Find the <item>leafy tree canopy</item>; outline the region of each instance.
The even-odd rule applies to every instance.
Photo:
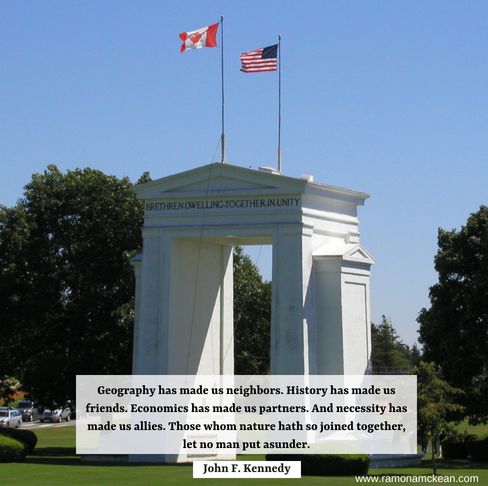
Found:
[[[0,379],[0,404],[7,406],[21,386],[19,380],[14,377],[5,376]]]
[[[249,256],[244,253],[242,247],[235,247],[234,252],[234,335],[235,357],[235,374],[265,374],[269,372],[270,350],[271,291],[271,283],[263,281],[258,269],[253,263]]]
[[[39,399],[61,401],[74,397],[75,374],[128,373],[131,369],[132,312],[135,281],[129,259],[141,248],[142,207],[135,197],[128,178],[118,179],[93,169],[73,170],[64,174],[51,164],[43,174],[34,174],[30,183],[26,185],[23,197],[14,208],[0,208],[0,301],[1,321],[5,323],[0,346],[2,361],[0,375],[11,374],[19,377],[26,389]]]
[[[79,169],[63,173],[51,164],[43,174],[34,174],[30,183],[26,185],[23,197],[12,209],[0,205],[0,319],[2,326],[0,376],[17,376],[30,394],[46,404],[52,401],[61,402],[75,397],[75,374],[119,374],[131,372],[134,281],[130,260],[141,248],[142,205],[136,198],[128,178],[118,179],[93,169]],[[267,373],[269,366],[269,335],[271,304],[271,283],[263,281],[256,267],[238,246],[234,255],[234,288],[236,373]],[[152,179],[147,172],[139,179],[138,184]]]
[[[446,231],[439,228],[438,237],[438,252],[435,258],[435,268],[438,273],[438,283],[430,288],[430,308],[421,310],[418,320],[420,324],[420,341],[424,346],[425,359],[439,363],[448,382],[466,391],[464,402],[467,414],[472,422],[488,420],[488,331],[488,206],[481,206],[479,211],[470,215],[466,224],[459,230]]]

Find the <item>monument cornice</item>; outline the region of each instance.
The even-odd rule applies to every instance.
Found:
[[[268,196],[299,194],[308,197],[328,198],[334,200],[338,200],[357,205],[363,205],[369,194],[358,191],[315,182],[304,179],[221,163],[213,163],[145,183],[135,185],[133,189],[140,199],[149,200],[209,197],[237,197],[241,195]]]

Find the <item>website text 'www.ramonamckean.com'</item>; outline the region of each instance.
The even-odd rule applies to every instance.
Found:
[[[475,475],[461,475],[457,476],[453,475],[370,475],[366,476],[355,476],[355,483],[400,484],[437,484],[441,485],[450,484],[474,484],[479,483],[479,476]]]

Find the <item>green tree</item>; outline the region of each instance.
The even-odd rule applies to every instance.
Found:
[[[420,362],[422,359],[422,353],[416,343],[414,343],[410,349],[409,347],[409,354],[410,362],[413,367],[417,367]]]
[[[403,344],[392,324],[391,319],[383,315],[381,322],[377,325],[372,322],[372,357],[373,373],[384,373],[395,372],[400,374],[412,368],[411,353],[409,347]]]
[[[488,206],[481,206],[479,211],[470,215],[466,224],[459,230],[446,231],[439,228],[438,237],[438,252],[435,258],[435,268],[438,273],[438,283],[430,288],[430,308],[421,310],[418,320],[420,324],[420,340],[424,348],[424,358],[439,363],[448,382],[466,391],[464,402],[466,413],[472,422],[486,422],[488,418],[488,339]]]
[[[453,387],[441,378],[441,367],[432,362],[428,363],[421,361],[415,372],[417,376],[417,416],[419,435],[427,440],[431,444],[433,473],[436,474],[436,456],[438,445],[441,439],[444,439],[455,432],[453,420],[459,419],[464,407],[453,401],[463,393],[462,390]]]
[[[10,376],[4,376],[0,381],[0,400],[5,406],[9,404],[12,400],[16,392],[20,389],[21,383],[17,378]]]
[[[75,374],[131,373],[134,281],[130,258],[141,249],[142,204],[135,198],[129,179],[119,179],[91,169],[69,171],[64,174],[52,165],[42,174],[35,174],[25,188],[24,197],[12,208],[0,207],[0,321],[5,331],[0,342],[0,376],[18,376],[31,395],[44,402],[61,402],[74,396]],[[234,264],[236,373],[267,373],[269,368],[271,284],[262,280],[258,270],[240,248],[235,248]],[[149,174],[143,174],[138,183],[150,180]]]
[[[0,209],[0,317],[9,332],[2,333],[0,348],[2,360],[0,375],[9,374],[18,376],[26,389],[40,400],[60,402],[75,395],[75,374],[129,373],[131,369],[134,281],[130,259],[141,247],[142,206],[136,199],[128,179],[120,179],[92,169],[74,170],[64,174],[51,164],[43,174],[35,174],[25,188],[24,196],[15,207]]]
[[[244,253],[241,247],[234,247],[234,335],[235,357],[235,374],[265,374],[269,372],[270,349],[271,290],[271,283],[263,281],[258,269],[253,263],[249,256]]]

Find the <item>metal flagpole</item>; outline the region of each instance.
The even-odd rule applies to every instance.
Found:
[[[282,170],[281,163],[282,159],[281,146],[281,35],[278,35],[278,79],[279,83],[278,90],[278,171],[280,174]]]
[[[224,39],[223,25],[224,18],[222,15],[220,19],[221,29],[221,126],[222,130],[221,137],[221,163],[225,163],[226,155],[225,132],[225,127],[224,120],[225,122],[224,113]]]

